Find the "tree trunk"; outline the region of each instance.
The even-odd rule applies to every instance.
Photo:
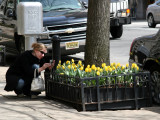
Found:
[[[85,66],[95,64],[95,65],[100,67],[102,63],[110,64],[110,44],[109,40],[110,34],[110,0],[89,0],[88,9],[88,13],[87,30],[86,40],[85,55]]]

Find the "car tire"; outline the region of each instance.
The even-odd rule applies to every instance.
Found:
[[[151,73],[151,89],[153,102],[157,104],[160,104],[160,68],[154,65],[155,66],[152,66],[150,71]]]
[[[20,54],[24,52],[25,50],[25,37],[24,36],[20,36],[20,37],[17,43],[17,47],[18,51]]]
[[[148,22],[148,26],[151,28],[155,28],[156,26],[153,15],[149,15],[147,22]]]
[[[113,38],[120,38],[122,36],[123,32],[123,26],[121,25],[119,26],[115,26],[110,28],[110,32]]]

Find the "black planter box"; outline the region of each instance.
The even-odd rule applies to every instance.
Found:
[[[96,77],[88,78],[80,78],[70,77],[62,75],[58,75],[54,73],[45,72],[46,97],[52,99],[56,99],[62,101],[71,105],[79,111],[86,111],[103,110],[112,109],[110,110],[127,109],[138,109],[142,107],[150,107],[152,104],[151,94],[150,87],[150,73],[148,72],[143,72],[135,74],[136,73],[124,75],[123,73],[121,76],[125,77],[125,76],[129,75],[132,76],[132,85],[128,85],[127,82],[126,82],[119,84],[117,78],[121,75],[116,76],[117,75],[111,76]],[[108,82],[108,78],[112,78],[110,77],[114,78],[115,82],[114,84],[107,84],[101,85],[99,84],[99,80],[104,78],[106,79],[106,83]],[[91,83],[91,81],[96,81],[96,85],[91,85],[93,84],[87,85],[87,81]],[[74,83],[71,81],[75,81]]]

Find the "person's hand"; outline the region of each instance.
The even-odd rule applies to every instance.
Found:
[[[51,65],[50,63],[44,63],[42,67],[44,71],[47,67],[48,68],[52,66]]]

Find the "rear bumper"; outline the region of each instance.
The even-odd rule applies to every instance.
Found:
[[[119,18],[111,18],[110,21],[110,26],[118,26],[126,24],[131,24],[131,18],[129,17],[121,17]]]

